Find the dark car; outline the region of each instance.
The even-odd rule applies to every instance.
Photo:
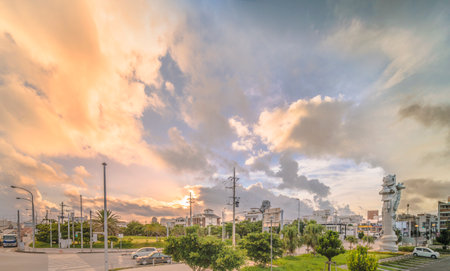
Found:
[[[137,259],[137,263],[142,265],[151,264],[156,263],[154,264],[161,263],[171,263],[171,257],[160,252],[155,252],[151,254],[146,256],[138,257]]]

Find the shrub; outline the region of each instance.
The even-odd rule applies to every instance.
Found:
[[[367,250],[367,248],[362,246],[358,245],[357,249],[350,252],[347,258],[347,266],[350,271],[373,271],[377,270],[378,265],[378,261],[375,255],[368,255]]]
[[[414,250],[414,246],[399,246],[399,251],[406,252],[412,252]]]
[[[262,233],[251,233],[241,240],[239,244],[241,248],[247,250],[247,256],[252,260],[261,266],[265,266],[270,260],[270,234],[266,232]],[[272,253],[274,258],[282,256],[283,253],[282,248],[282,242],[279,238],[277,234],[273,234],[272,243]]]

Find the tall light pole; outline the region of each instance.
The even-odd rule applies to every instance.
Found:
[[[83,233],[83,214],[82,199],[82,195],[80,195],[80,215],[81,231],[81,252],[83,249],[83,236],[84,238]]]
[[[298,199],[298,235],[300,235],[300,199]]]
[[[270,220],[270,254],[271,262],[271,266],[270,270],[272,271],[273,261],[273,249],[272,232],[273,222],[273,218],[271,215]]]
[[[228,179],[232,182],[232,186],[226,188],[232,189],[232,204],[231,202],[232,208],[233,217],[232,226],[232,245],[234,248],[236,243],[235,238],[235,209],[239,203],[237,200],[238,199],[236,196],[236,184],[239,179],[238,177],[237,179],[235,172],[235,168],[233,168],[233,176],[229,177]]]
[[[107,205],[106,182],[106,168],[107,164],[105,162],[101,164],[103,165],[104,184],[104,257],[105,271],[108,271],[108,236],[107,213]]]
[[[33,245],[33,251],[35,247],[35,223],[36,223],[35,219],[34,202],[34,198],[32,192],[24,188],[11,185],[11,188],[15,189],[19,189],[23,190],[27,192],[31,195],[31,200],[26,198],[19,198],[19,197],[16,199],[22,199],[30,201],[32,205],[32,223],[33,227],[32,231]]]

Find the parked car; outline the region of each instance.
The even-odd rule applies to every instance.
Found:
[[[170,263],[171,261],[171,257],[160,252],[154,252],[151,254],[146,256],[138,257],[137,260],[137,264],[141,264],[143,265],[155,263]]]
[[[145,248],[141,248],[131,254],[132,255],[132,259],[136,259],[137,257],[146,256],[156,251],[157,251],[157,249],[153,247],[143,247]]]
[[[417,256],[426,257],[434,258],[435,259],[440,257],[440,255],[439,253],[432,250],[428,248],[424,247],[415,247],[413,251],[413,256]]]

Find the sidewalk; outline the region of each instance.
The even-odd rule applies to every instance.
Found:
[[[25,251],[20,251],[18,252],[29,253],[35,253],[56,254],[67,254],[86,253],[104,253],[104,249],[102,248],[93,248],[91,252],[90,248],[68,248],[64,249],[56,248],[35,248],[33,251],[33,247],[25,247]],[[138,249],[108,249],[108,253],[117,253],[130,254]]]

